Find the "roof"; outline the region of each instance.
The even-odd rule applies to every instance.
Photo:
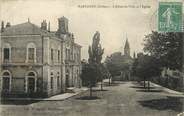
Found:
[[[15,25],[14,25],[10,27],[5,28],[3,32],[2,31],[2,35],[6,36],[9,35],[32,35],[45,34],[49,34],[49,32],[40,28],[40,27],[36,25],[29,22],[24,23]]]

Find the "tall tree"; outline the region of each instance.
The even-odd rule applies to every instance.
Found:
[[[93,39],[91,47],[90,45],[88,51],[89,57],[88,62],[84,68],[83,66],[83,73],[81,77],[88,82],[88,84],[90,88],[90,95],[92,98],[92,88],[96,83],[98,80],[101,81],[101,87],[102,85],[103,80],[102,77],[103,77],[102,72],[102,63],[101,63],[103,52],[104,54],[104,49],[102,49],[100,42],[100,34],[98,31],[94,34]]]
[[[152,33],[145,36],[144,51],[146,52],[157,59],[158,60],[159,60],[162,65],[160,66],[162,67],[166,67],[172,69],[181,69],[182,65],[182,43],[183,33],[175,32],[177,33],[171,32],[165,33],[161,33],[155,32],[153,31]]]
[[[94,64],[96,66],[96,70],[97,74],[96,74],[99,81],[101,81],[101,88],[102,90],[103,81],[102,68],[103,70],[101,62],[102,58],[103,53],[104,55],[104,50],[101,46],[100,41],[100,33],[98,31],[94,34],[93,39],[92,46],[89,46],[89,50],[88,51],[89,55],[89,59],[88,60],[89,64]]]
[[[161,71],[158,65],[159,64],[160,64],[157,59],[151,56],[146,55],[142,54],[138,54],[138,56],[134,63],[134,67],[133,71],[134,69],[134,74],[142,80],[144,81],[144,88],[145,86],[145,81],[148,81],[148,90],[150,87],[150,81],[152,77],[160,75],[160,71]]]
[[[100,33],[97,31],[93,37],[93,39],[92,46],[89,46],[88,53],[89,53],[89,57],[88,62],[91,63],[97,64],[101,64],[102,56],[104,52],[104,48],[103,50],[100,43]]]

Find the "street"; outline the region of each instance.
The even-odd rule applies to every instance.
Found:
[[[23,101],[25,102],[10,101],[2,102],[1,109],[1,115],[4,116],[61,116],[175,116],[183,111],[182,105],[183,98],[175,96],[175,98],[172,94],[165,92],[160,88],[152,87],[150,91],[146,90],[136,82],[117,82],[109,86],[107,82],[103,91],[100,91],[100,87],[94,88],[93,92],[93,96],[97,96],[93,100],[89,100],[87,96],[89,95],[89,90],[83,93],[75,96],[63,101]]]

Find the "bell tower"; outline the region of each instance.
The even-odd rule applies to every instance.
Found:
[[[61,34],[67,34],[68,32],[68,19],[63,16],[64,17],[59,18],[58,21],[58,28],[57,32]]]
[[[124,49],[124,55],[129,56],[130,56],[130,48],[129,43],[127,38],[126,37],[126,41]]]

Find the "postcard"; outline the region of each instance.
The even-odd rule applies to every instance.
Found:
[[[0,98],[0,115],[3,116],[184,116],[184,43],[183,39],[184,29],[184,5],[183,0],[1,0],[0,3]]]

